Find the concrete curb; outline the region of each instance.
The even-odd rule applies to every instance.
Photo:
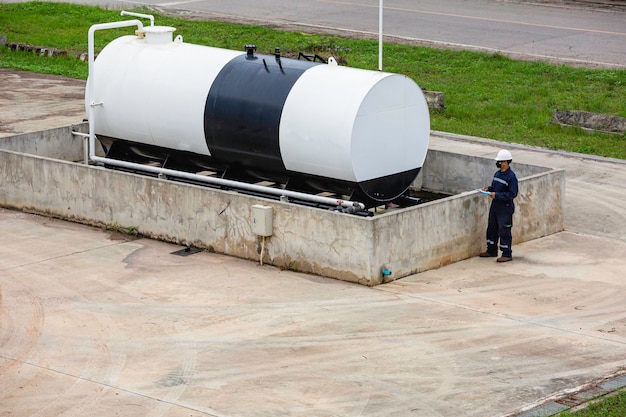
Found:
[[[528,410],[503,416],[504,417],[548,417],[556,415],[565,411],[576,411],[584,408],[594,401],[611,394],[616,394],[620,391],[626,388],[626,374],[623,370],[618,376],[613,375],[602,380],[593,382],[566,392],[556,394],[553,398],[534,407]]]
[[[601,162],[614,163],[626,165],[626,160],[619,159],[586,154],[554,150],[527,145],[500,141],[484,138],[431,130],[431,136],[439,137],[451,140],[478,143],[492,146],[505,147],[511,149],[516,149],[531,150],[531,151],[557,155],[572,158]]]

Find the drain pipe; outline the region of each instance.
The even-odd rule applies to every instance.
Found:
[[[293,191],[263,186],[219,178],[210,177],[169,169],[150,166],[114,159],[99,157],[95,155],[95,106],[103,106],[103,103],[94,101],[94,33],[99,30],[132,26],[137,26],[139,31],[143,31],[143,26],[139,19],[101,24],[97,24],[90,27],[88,36],[89,58],[88,98],[89,106],[88,114],[89,124],[89,134],[73,132],[77,136],[88,136],[89,142],[89,160],[114,166],[153,173],[159,175],[171,176],[228,187],[243,189],[249,191],[314,202],[327,205],[342,206],[345,213],[354,213],[365,209],[365,205],[359,202],[337,199]]]

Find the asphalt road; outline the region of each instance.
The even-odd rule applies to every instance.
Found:
[[[604,9],[543,4],[487,0],[385,0],[384,5],[384,31],[388,40],[503,53],[515,58],[548,60],[571,64],[615,68],[626,68],[626,8]],[[379,6],[379,0],[184,0],[176,1],[150,0],[142,1],[90,0],[69,0],[76,3],[99,5],[111,8],[123,8],[147,6],[169,13],[176,13],[184,16],[197,15],[231,21],[262,24],[308,31],[319,31],[377,38]]]

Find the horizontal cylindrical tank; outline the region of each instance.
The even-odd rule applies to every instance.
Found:
[[[333,182],[351,185],[360,194],[375,201],[389,201],[403,194],[418,174],[426,155],[430,131],[429,114],[422,90],[407,76],[338,66],[333,60],[326,64],[282,58],[278,55],[260,55],[252,52],[235,51],[184,43],[180,37],[172,40],[173,27],[145,26],[145,36],[123,36],[109,43],[96,58],[92,92],[85,93],[97,106],[94,112],[96,135],[205,155],[222,164],[235,164],[264,173],[313,179],[332,187]]]

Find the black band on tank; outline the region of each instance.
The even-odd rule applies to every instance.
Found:
[[[421,168],[418,168],[381,177],[357,183],[359,187],[364,194],[375,201],[383,202],[393,200],[403,194],[410,186],[418,175]]]
[[[281,58],[265,55],[240,55],[225,65],[214,81],[207,97],[204,115],[204,132],[210,154],[218,160],[231,164],[236,164],[274,172],[285,171],[285,166],[280,155],[279,134],[279,127],[282,111],[288,94],[302,73],[318,63]]]

